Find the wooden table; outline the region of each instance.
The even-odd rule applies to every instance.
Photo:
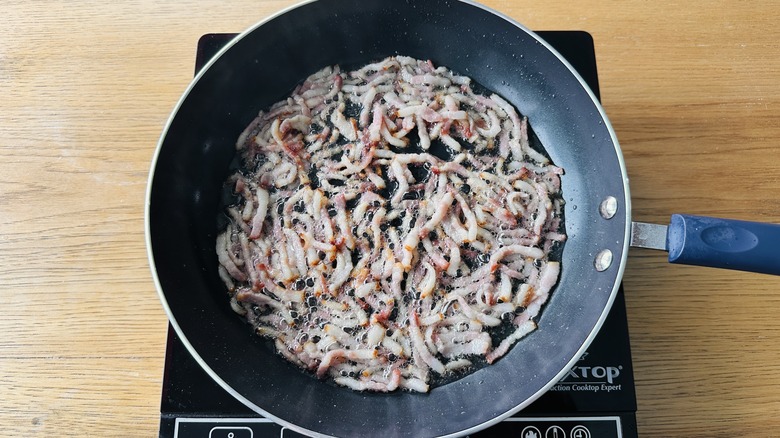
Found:
[[[166,118],[191,78],[196,40],[203,33],[239,31],[293,2],[258,0],[239,2],[202,1],[162,2],[13,2],[2,5],[3,27],[0,37],[0,341],[0,436],[151,436],[157,433],[166,326],[166,320],[149,272],[144,237],[144,199],[150,161]],[[589,31],[595,40],[603,102],[621,141],[631,179],[635,220],[663,222],[675,211],[780,223],[780,7],[773,1],[628,2],[492,0],[487,4],[535,29]],[[780,277],[667,265],[663,253],[632,249],[625,278],[639,409],[637,415],[642,436],[770,436],[780,432]]]

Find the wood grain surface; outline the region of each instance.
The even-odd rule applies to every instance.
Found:
[[[203,33],[239,31],[292,3],[288,1],[201,1],[168,2],[4,1],[0,37],[0,393],[0,436],[155,436],[157,431],[167,321],[150,275],[144,239],[144,200],[149,167],[161,129],[192,75],[196,42]],[[665,222],[673,211],[780,223],[780,4],[773,1],[562,1],[490,0],[485,3],[536,30],[588,30],[595,39],[603,103],[621,142],[631,180],[635,221]],[[625,279],[639,409],[637,415],[641,436],[729,437],[780,435],[780,277],[667,265],[664,253],[632,249]]]

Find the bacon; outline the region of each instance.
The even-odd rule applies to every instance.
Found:
[[[422,242],[428,257],[438,270],[444,271],[448,270],[451,264],[443,255],[439,250],[435,249],[430,239],[426,238],[422,240]]]
[[[337,383],[359,391],[368,390],[382,392],[391,392],[398,388],[402,380],[400,370],[396,368],[390,372],[390,378],[384,381],[379,381],[371,379],[357,379],[346,377],[337,377],[333,380]]]
[[[258,205],[252,222],[252,229],[249,237],[256,240],[261,235],[263,223],[266,217],[269,200],[269,193],[265,190],[259,187],[258,186],[256,193]]]
[[[362,109],[359,118],[360,126],[365,126],[369,123],[370,112],[372,105],[377,94],[377,90],[375,86],[370,87],[361,100],[362,105]],[[377,115],[377,111],[375,107],[374,112],[374,123],[376,123]],[[381,117],[381,110],[379,113],[379,117]],[[377,139],[372,141],[378,141],[378,137]]]
[[[341,89],[343,84],[343,78],[339,75],[335,75],[334,78],[334,82],[330,91],[325,97],[328,99],[331,99],[335,97]]]
[[[369,133],[369,140],[372,142],[378,142],[381,138],[381,131],[383,127],[384,116],[383,113],[383,107],[378,103],[374,105],[373,112],[373,120],[371,124],[368,129]],[[366,115],[366,123],[368,118]]]
[[[484,355],[491,349],[491,338],[487,332],[473,330],[465,332],[449,331],[440,334],[437,343],[438,350],[444,356],[450,358],[455,358],[470,355]],[[470,365],[471,361],[465,364],[458,361],[452,361],[447,364],[447,369],[458,368]]]
[[[238,302],[247,302],[263,306],[268,306],[276,310],[280,310],[284,307],[281,303],[271,298],[265,294],[252,291],[248,289],[242,289],[236,293],[235,297]]]
[[[421,359],[432,369],[436,372],[440,374],[444,373],[445,369],[443,364],[431,354],[426,345],[419,326],[419,319],[416,313],[412,312],[409,318],[410,324],[409,329],[411,341],[416,353],[420,355]]]
[[[425,298],[429,296],[433,293],[436,283],[436,272],[434,268],[429,264],[425,262],[422,262],[426,273],[422,280],[418,286],[420,293],[420,298]]]
[[[499,133],[501,129],[501,123],[497,116],[495,111],[491,110],[488,110],[487,113],[490,120],[490,129],[483,129],[477,126],[477,131],[482,135],[489,138],[495,138]]]
[[[331,116],[330,120],[333,124],[335,128],[339,129],[340,133],[346,138],[351,141],[357,140],[357,133],[353,123],[347,120],[344,115],[343,112],[346,106],[342,103],[334,110]]]
[[[226,232],[219,234],[216,239],[217,254],[220,265],[224,267],[231,276],[240,282],[246,280],[246,275],[241,271],[228,254],[228,243],[229,235],[227,231]]]
[[[372,349],[368,350],[355,350],[351,351],[349,350],[339,349],[337,350],[332,350],[325,354],[317,370],[317,376],[322,378],[327,370],[335,360],[346,359],[356,361],[376,358],[377,354],[376,350]]]
[[[418,113],[415,118],[418,129],[418,133],[420,140],[420,145],[423,150],[427,150],[430,148],[431,142],[430,136],[427,130],[425,123],[422,118]]]
[[[444,77],[430,74],[423,74],[421,75],[417,75],[412,77],[410,82],[416,85],[423,84],[432,85],[440,87],[447,87],[451,84],[450,80]]]
[[[295,262],[296,269],[298,270],[299,276],[304,276],[308,269],[306,256],[299,236],[292,230],[285,228],[283,231],[294,256],[293,258]]]
[[[532,329],[560,274],[559,262],[549,261],[550,248],[567,238],[562,229],[561,169],[530,144],[528,120],[500,96],[473,93],[469,79],[426,61],[398,55],[347,73],[330,66],[310,76],[286,98],[260,113],[239,136],[236,144],[242,168],[226,180],[237,201],[226,207],[227,228],[215,238],[219,276],[227,288],[231,308],[254,326],[258,335],[271,338],[281,356],[320,377],[359,391],[428,391],[430,375],[451,373],[472,366],[472,354],[494,362]],[[506,334],[494,348],[489,328],[502,326]],[[451,156],[441,157],[442,145]]]
[[[293,130],[304,133],[308,131],[311,121],[311,117],[301,114],[286,119],[280,123],[279,127],[279,131],[284,134],[287,134],[291,130]]]

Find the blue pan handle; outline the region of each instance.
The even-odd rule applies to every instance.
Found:
[[[688,215],[674,214],[668,227],[666,238],[666,248],[669,252],[669,262],[674,263],[704,266],[780,275],[780,225]]]

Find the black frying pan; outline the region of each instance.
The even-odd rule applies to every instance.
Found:
[[[537,36],[511,20],[475,4],[458,1],[319,0],[289,9],[255,26],[228,45],[197,76],[174,111],[158,146],[149,186],[147,205],[147,238],[157,286],[172,324],[194,358],[221,386],[252,409],[303,433],[359,437],[373,432],[388,436],[421,436],[466,434],[488,426],[527,406],[560,378],[591,342],[611,306],[624,269],[631,228],[627,175],[616,138],[598,102],[582,80],[556,52]],[[326,65],[341,64],[346,70],[396,53],[432,61],[466,75],[503,96],[524,114],[554,162],[566,170],[562,180],[567,240],[562,256],[562,274],[557,288],[542,313],[538,330],[525,338],[497,363],[424,395],[401,392],[389,394],[359,393],[318,381],[280,358],[231,310],[224,287],[218,277],[215,250],[216,223],[222,186],[233,156],[236,138],[259,111],[284,97],[303,79]]]

